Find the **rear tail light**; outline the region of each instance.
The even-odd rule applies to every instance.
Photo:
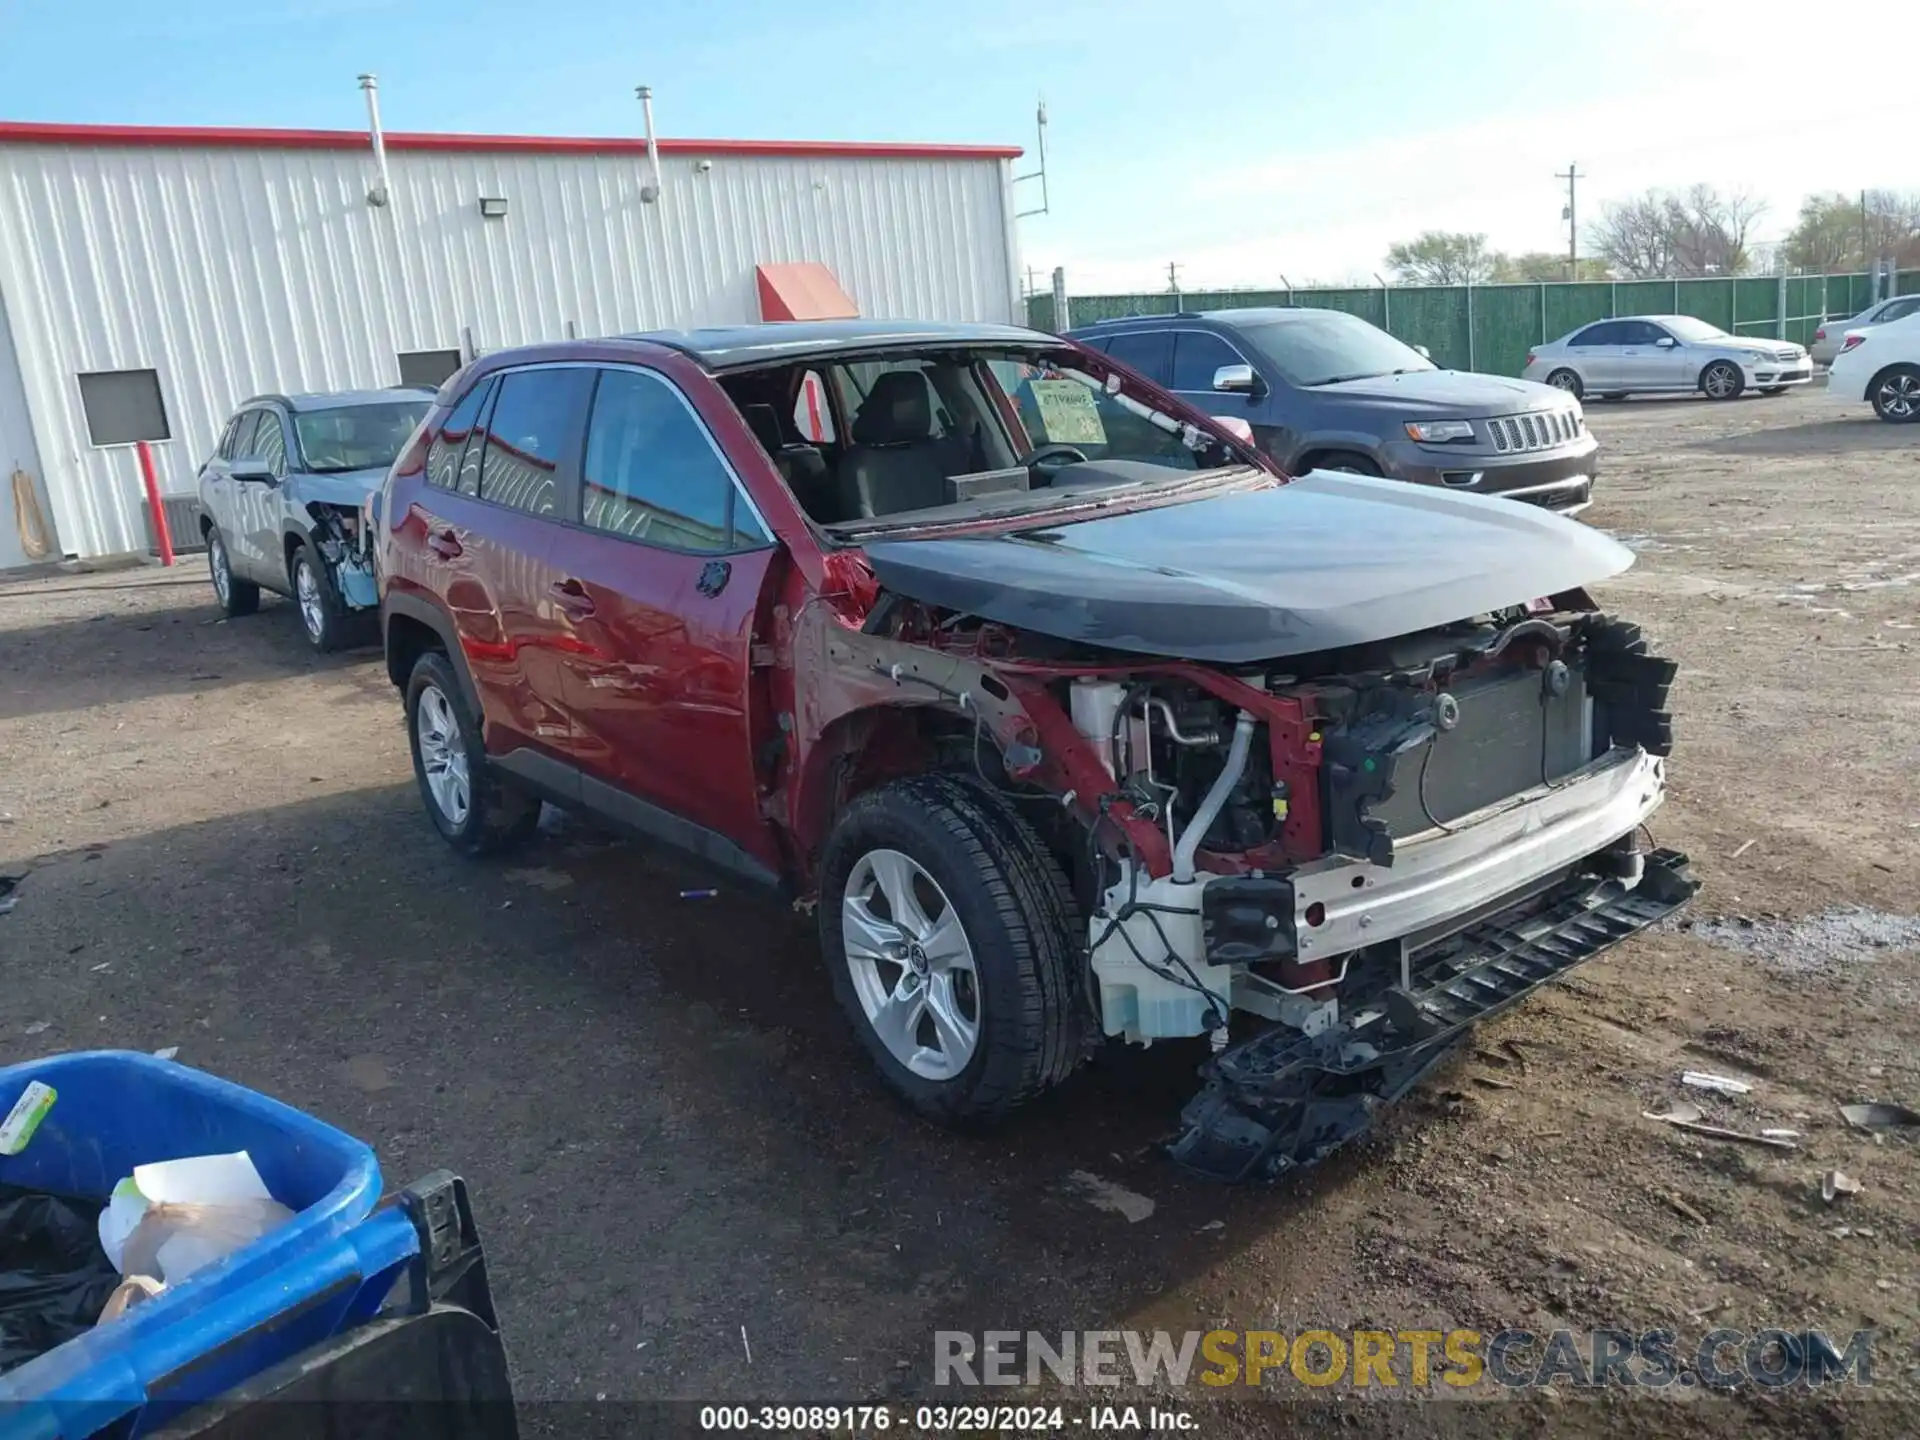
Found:
[[[1865,343],[1866,336],[1854,334],[1847,336],[1843,344],[1841,353],[1851,352]]]
[[[1525,366],[1529,367],[1533,366],[1536,360],[1535,352],[1529,351],[1526,357]]]
[[[1824,327],[1818,327],[1811,337],[1816,341],[1821,341],[1826,339],[1827,333]]]

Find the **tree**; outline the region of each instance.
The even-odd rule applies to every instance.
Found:
[[[1487,237],[1480,233],[1426,231],[1411,241],[1392,244],[1387,255],[1387,267],[1401,283],[1421,285],[1482,284],[1489,280],[1500,257],[1487,247]]]
[[[1566,255],[1556,252],[1534,251],[1511,256],[1496,254],[1492,277],[1492,283],[1533,283],[1565,281],[1568,277],[1568,261]],[[1609,278],[1606,261],[1584,256],[1578,260],[1576,280],[1605,280]]]
[[[1765,208],[1764,203],[1740,191],[1725,196],[1710,185],[1698,184],[1682,192],[1650,190],[1643,195],[1603,206],[1601,219],[1589,229],[1589,245],[1616,274],[1631,278],[1660,278],[1742,273],[1751,268],[1750,235]]]
[[[1788,267],[1813,274],[1865,268],[1883,255],[1891,255],[1901,268],[1920,266],[1920,193],[1873,190],[1860,197],[1835,192],[1811,195],[1802,200],[1797,223],[1784,244],[1784,260]]]

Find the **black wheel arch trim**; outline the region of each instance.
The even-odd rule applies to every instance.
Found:
[[[383,648],[386,652],[389,677],[398,688],[405,688],[409,676],[395,673],[391,657],[390,628],[392,618],[399,615],[423,624],[437,635],[454,668],[463,692],[462,698],[476,716],[484,715],[478,692],[454,626],[442,611],[429,602],[416,596],[390,594],[383,598],[380,609]]]

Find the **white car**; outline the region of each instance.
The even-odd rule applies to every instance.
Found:
[[[1674,314],[1617,318],[1596,322],[1531,350],[1522,376],[1569,391],[1576,397],[1620,398],[1632,393],[1703,393],[1712,400],[1729,400],[1752,388],[1769,395],[1811,381],[1814,366],[1805,348],[1787,341],[1729,334],[1700,319]]]
[[[1848,404],[1869,403],[1881,419],[1892,423],[1920,423],[1920,311],[1894,322],[1848,332],[1829,372],[1828,397]]]
[[[1811,355],[1816,364],[1830,366],[1839,351],[1845,335],[1849,332],[1895,321],[1920,311],[1920,294],[1909,294],[1882,300],[1849,319],[1828,319],[1814,331],[1811,343]]]

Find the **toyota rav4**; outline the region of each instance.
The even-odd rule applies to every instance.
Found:
[[[1280,1175],[1350,1140],[1485,1017],[1673,910],[1695,889],[1682,856],[1639,841],[1663,795],[1673,667],[1584,588],[1629,566],[1631,553],[1596,531],[1533,506],[1327,471],[1290,479],[1219,422],[1089,348],[1024,329],[847,321],[655,334],[498,352],[452,378],[386,483],[377,554],[389,676],[402,692],[419,786],[433,824],[461,852],[493,852],[530,835],[542,800],[584,809],[817,907],[821,942],[837,997],[887,1082],[927,1115],[948,1120],[996,1116],[1063,1080],[1099,1041],[1208,1037],[1212,1051],[1172,1152],[1185,1165],[1224,1178]]]

